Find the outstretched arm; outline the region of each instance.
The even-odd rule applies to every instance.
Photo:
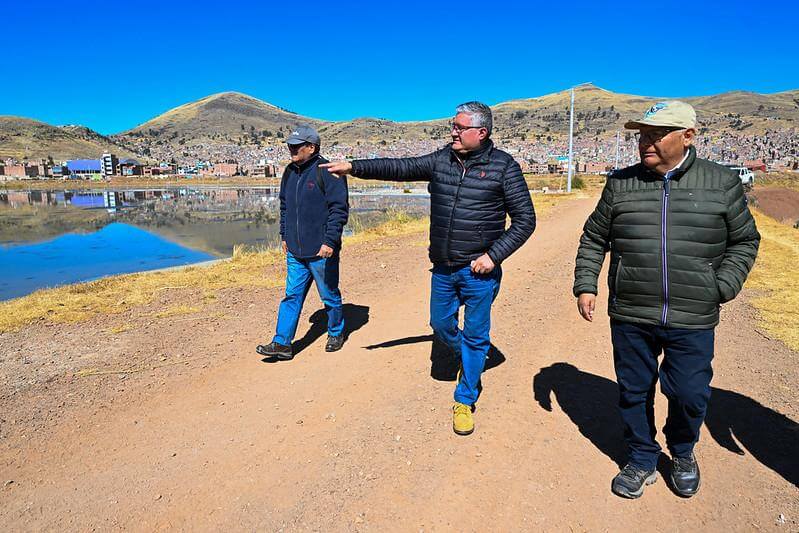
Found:
[[[319,166],[334,175],[343,176],[349,174],[359,178],[392,181],[429,181],[432,175],[435,158],[435,152],[424,156],[405,158],[390,158],[355,160],[351,162],[341,161],[323,164]]]

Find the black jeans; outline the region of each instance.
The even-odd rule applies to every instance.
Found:
[[[614,363],[619,389],[619,407],[624,426],[629,455],[629,463],[643,469],[651,470],[655,468],[661,448],[655,440],[654,409],[655,386],[659,376],[662,392],[668,399],[668,416],[663,430],[670,453],[675,457],[689,457],[698,439],[710,396],[710,382],[713,374],[711,365],[714,348],[714,329],[700,330],[669,328],[611,320],[611,333],[614,352]],[[662,351],[665,356],[658,370],[658,357]]]

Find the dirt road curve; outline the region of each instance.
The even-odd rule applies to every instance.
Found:
[[[351,325],[356,328],[341,353],[325,354],[321,335],[289,363],[263,363],[252,348],[269,338],[281,290],[226,291],[196,316],[157,320],[148,314],[159,307],[201,295],[169,290],[151,308],[67,328],[40,326],[0,337],[0,407],[0,522],[5,530],[124,529],[428,531],[657,530],[799,530],[799,446],[796,354],[756,332],[746,296],[725,307],[718,334],[713,404],[697,451],[703,475],[702,491],[690,501],[674,496],[662,477],[637,501],[620,500],[608,488],[623,453],[615,400],[607,318],[602,308],[594,325],[579,321],[570,291],[574,253],[580,229],[595,200],[575,200],[541,222],[533,239],[506,263],[502,289],[494,309],[492,338],[497,350],[483,379],[484,390],[476,414],[476,433],[466,438],[452,434],[450,414],[453,383],[431,379],[431,343],[427,326],[429,279],[424,236],[401,237],[345,250],[342,284]],[[124,374],[76,375],[85,368],[146,370]],[[308,331],[308,319],[320,303],[312,293],[299,334]],[[112,325],[127,321],[132,329],[116,336],[103,333]],[[662,427],[665,403],[660,395],[657,414]]]

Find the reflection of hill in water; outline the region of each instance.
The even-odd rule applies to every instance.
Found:
[[[0,243],[38,242],[68,233],[90,233],[116,221],[130,224],[192,249],[204,251],[217,256],[230,256],[236,244],[271,247],[279,244],[279,203],[276,190],[265,188],[178,188],[168,189],[101,191],[22,191],[0,194]],[[429,200],[425,195],[402,194],[391,187],[382,191],[366,194],[354,190],[350,197],[350,220],[346,232],[356,232],[383,222],[390,213],[398,211],[421,215],[428,212]]]
[[[239,244],[275,246],[279,241],[279,223],[276,213],[267,213],[264,209],[253,212],[233,212],[223,213],[193,212],[185,210],[166,212],[146,209],[123,211],[117,214],[117,219],[152,232],[167,239],[193,249],[201,250],[220,256],[231,255],[234,245]]]
[[[14,209],[0,207],[0,243],[38,242],[50,239],[66,233],[89,233],[101,229],[112,221],[111,217],[105,210],[86,210],[57,206],[23,206]]]

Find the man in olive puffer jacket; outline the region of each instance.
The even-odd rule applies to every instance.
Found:
[[[671,457],[671,482],[678,494],[689,498],[699,489],[699,470],[693,451],[709,403],[715,326],[719,323],[719,306],[736,297],[755,261],[760,237],[748,208],[739,175],[722,166],[696,157],[694,146],[696,116],[692,107],[684,102],[671,101],[654,104],[641,120],[628,122],[624,127],[638,130],[641,163],[610,174],[598,205],[585,224],[576,260],[574,291],[581,316],[592,322],[598,278],[606,252],[611,254],[608,283],[614,362],[620,393],[619,403],[629,454],[628,463],[614,479],[611,490],[623,497],[638,498],[647,484],[654,483],[660,447],[655,440],[654,413],[654,393],[659,374],[661,389],[669,402],[667,420],[663,430]],[[658,371],[658,357],[662,351],[665,357]]]

